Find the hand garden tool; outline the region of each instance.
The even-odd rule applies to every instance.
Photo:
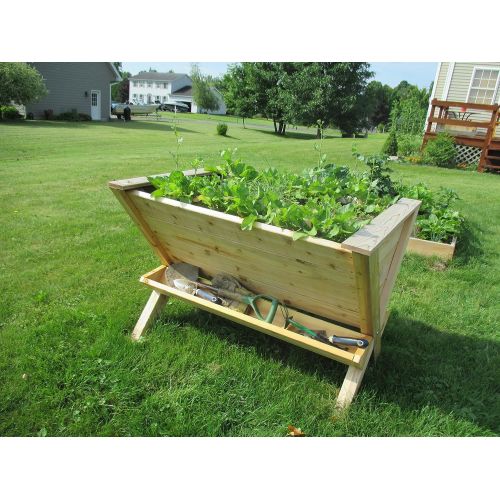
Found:
[[[344,346],[350,346],[362,348],[366,348],[369,344],[366,339],[352,338],[351,337],[327,336],[322,332],[316,332],[308,328],[300,323],[296,321],[291,317],[286,317],[286,323],[291,325],[305,333],[309,336],[314,339],[325,343],[336,344]]]
[[[204,288],[213,292],[215,296],[231,300],[240,302],[251,307],[258,319],[268,323],[272,323],[275,317],[279,303],[278,299],[274,297],[262,294],[253,294],[243,287],[236,279],[229,275],[220,274],[214,277],[212,281],[212,286],[184,278],[174,279],[174,286],[179,289],[192,290],[187,293],[193,293],[193,291],[200,288]],[[265,318],[263,317],[257,302],[262,299],[271,302],[271,306]]]

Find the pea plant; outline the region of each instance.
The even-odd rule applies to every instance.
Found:
[[[457,197],[455,192],[443,189],[435,194],[422,184],[408,186],[393,182],[388,173],[384,158],[358,156],[369,168],[363,172],[352,171],[348,167],[327,164],[320,151],[318,165],[299,174],[269,168],[259,171],[236,156],[236,150],[223,150],[216,165],[204,165],[204,169],[213,175],[203,176],[185,176],[182,171],[176,170],[168,176],[147,178],[155,188],[152,197],[166,197],[204,206],[214,210],[236,215],[242,218],[241,226],[242,230],[251,230],[256,222],[260,222],[292,230],[294,240],[310,236],[341,242],[368,223],[377,215],[402,197],[422,199],[422,207],[416,223],[417,237],[439,241],[447,241],[458,232],[463,218],[448,205]],[[203,165],[202,159],[195,159],[191,166],[196,169]]]

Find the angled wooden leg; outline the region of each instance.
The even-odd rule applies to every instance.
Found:
[[[155,290],[153,290],[149,298],[131,335],[133,341],[137,341],[150,325],[151,323],[160,312],[166,303],[167,299],[166,295],[160,293]]]
[[[374,340],[367,349],[372,350],[368,355],[364,366],[360,367],[349,366],[348,370],[336,401],[336,410],[343,410],[348,408],[359,389],[370,359],[374,346]]]

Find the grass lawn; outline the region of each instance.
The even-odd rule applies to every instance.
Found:
[[[165,172],[174,168],[175,139],[167,122],[135,120],[125,122],[93,123],[34,122],[0,124],[1,295],[0,308],[0,436],[73,435],[284,436],[290,423],[312,436],[480,436],[500,434],[500,343],[498,336],[500,317],[500,176],[426,167],[396,165],[394,175],[410,182],[424,181],[432,187],[447,186],[456,190],[461,198],[458,205],[470,222],[466,236],[459,242],[456,259],[445,269],[437,260],[407,255],[395,287],[380,360],[367,370],[360,393],[345,416],[332,420],[334,401],[347,367],[241,327],[173,300],[142,343],[133,344],[128,337],[150,293],[137,277],[159,264],[146,242],[107,187],[108,180]],[[314,134],[292,133],[287,137],[276,137],[271,131],[230,124],[227,138],[215,135],[215,124],[195,119],[181,122],[178,129],[184,140],[179,153],[186,163],[196,156],[214,160],[221,148],[236,147],[246,162],[259,167],[271,166],[299,171],[315,164]],[[323,145],[330,161],[360,168],[350,154],[354,142],[361,152],[378,152],[385,138],[384,134],[357,140],[328,137]]]

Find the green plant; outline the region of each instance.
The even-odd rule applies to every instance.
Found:
[[[176,147],[175,152],[170,152],[170,153],[174,159],[176,167],[177,168],[179,168],[179,162],[180,158],[179,151],[184,139],[183,138],[179,133],[177,127],[177,113],[175,113],[173,122],[172,127],[172,131],[173,131],[176,143]]]
[[[227,124],[223,123],[218,123],[216,128],[217,132],[217,134],[222,136],[226,136],[228,128]]]
[[[397,155],[398,147],[398,143],[396,134],[395,130],[391,130],[382,148],[382,153],[387,155],[390,156],[395,156]]]
[[[453,167],[456,163],[456,152],[455,143],[453,137],[444,132],[439,132],[437,136],[429,140],[424,150],[424,162],[441,167]]]
[[[384,133],[386,131],[387,125],[387,124],[382,122],[378,124],[376,128],[378,133]]]
[[[76,110],[78,109],[73,109],[70,111],[64,112],[59,114],[59,115],[54,116],[53,119],[57,120],[74,122],[85,121],[90,121],[91,119],[90,115],[84,113],[80,113]]]
[[[0,118],[4,120],[14,120],[22,118],[17,109],[15,106],[0,106]]]
[[[47,109],[43,110],[44,119],[48,120],[52,120],[54,116],[53,110],[51,109]]]
[[[397,138],[397,155],[403,157],[407,157],[419,152],[420,147],[422,140],[420,136],[409,134],[400,134]]]

